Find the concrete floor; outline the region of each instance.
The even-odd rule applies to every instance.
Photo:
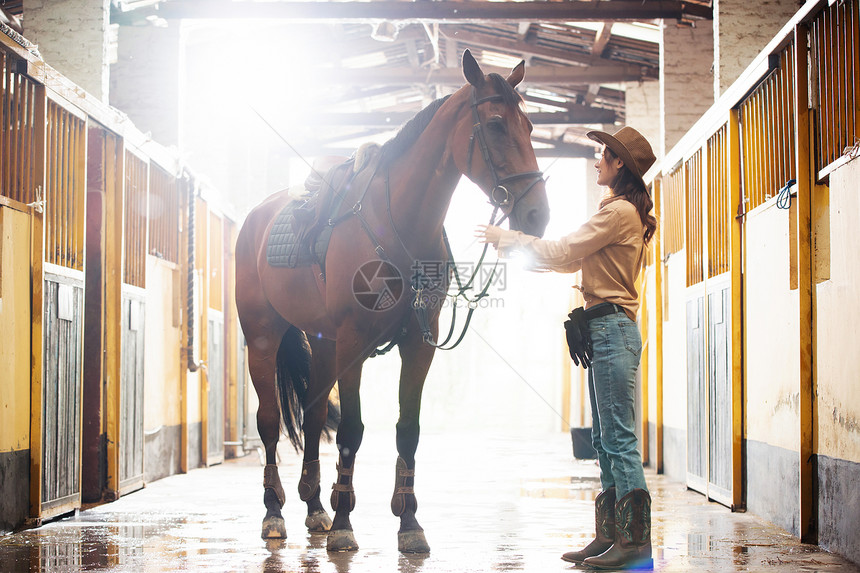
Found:
[[[294,490],[298,480],[298,457],[285,447],[281,452],[281,475],[287,494],[287,541],[265,541],[259,538],[262,515],[262,466],[256,453],[213,467],[163,479],[109,504],[0,539],[0,571],[197,571],[298,571],[312,573],[380,572],[417,573],[516,571],[542,572],[582,570],[559,559],[563,552],[586,543],[593,535],[593,500],[599,488],[595,463],[573,460],[569,436],[562,433],[542,438],[523,439],[451,434],[422,436],[417,458],[416,492],[419,500],[418,516],[433,551],[427,556],[408,556],[398,553],[396,535],[399,522],[389,511],[396,456],[392,434],[366,435],[357,459],[355,478],[357,505],[351,517],[360,548],[356,553],[327,554],[324,535],[308,535],[304,526],[305,507]],[[858,566],[814,546],[804,545],[785,532],[751,514],[734,513],[654,473],[646,474],[653,498],[653,537],[655,570],[671,572],[780,571],[860,572]],[[335,447],[328,443],[322,453],[322,482],[325,501],[335,476]]]

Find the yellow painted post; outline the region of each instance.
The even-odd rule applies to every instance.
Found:
[[[653,197],[658,226],[654,236],[655,268],[655,278],[654,282],[655,300],[654,316],[655,324],[655,339],[653,344],[655,365],[655,458],[653,462],[657,473],[663,473],[663,303],[663,264],[662,251],[664,224],[663,226],[662,195],[662,176],[656,176],[654,182],[654,188]]]
[[[195,199],[197,202],[196,221],[195,229],[197,245],[197,254],[195,258],[197,265],[202,271],[200,289],[200,306],[198,315],[196,319],[200,321],[200,359],[204,367],[200,369],[200,382],[201,464],[205,467],[209,465],[208,460],[209,455],[208,444],[209,429],[208,424],[208,406],[209,386],[208,367],[209,363],[208,348],[208,337],[209,275],[210,269],[208,251],[209,242],[208,235],[210,214],[207,203],[202,199]]]
[[[707,140],[696,154],[700,157],[697,196],[700,209],[699,216],[696,222],[698,226],[700,244],[698,248],[700,267],[701,295],[704,299],[703,306],[703,313],[701,326],[703,334],[703,354],[702,358],[705,365],[703,369],[704,383],[705,440],[704,469],[704,492],[707,496],[710,489],[712,464],[710,455],[715,446],[712,439],[711,432],[715,422],[711,414],[712,410],[710,370],[712,358],[710,354],[711,333],[710,328],[710,310],[708,285],[709,277],[711,239],[709,235],[710,228],[713,224],[712,219],[712,208],[708,201],[709,179],[710,171],[715,168],[708,153],[708,145]]]
[[[224,266],[223,270],[224,280],[224,320],[226,333],[225,340],[225,378],[228,389],[226,417],[227,429],[225,441],[237,443],[241,441],[241,434],[237,423],[239,418],[237,393],[238,387],[238,362],[236,354],[237,342],[237,311],[235,301],[235,246],[237,233],[235,223],[225,217],[223,231]],[[233,449],[233,456],[238,448]],[[225,450],[225,458],[228,456]]]
[[[125,154],[124,140],[117,137],[114,152],[115,162],[107,162],[108,166],[114,165],[114,173],[105,173],[106,190],[104,204],[104,229],[105,241],[103,279],[104,283],[104,328],[105,360],[104,365],[105,387],[105,421],[107,476],[105,498],[109,501],[119,498],[119,474],[120,404],[121,378],[121,327],[122,305],[123,234]]]
[[[43,272],[44,250],[44,212],[31,208],[31,348],[30,359],[31,381],[30,422],[30,516],[37,520],[41,516],[42,450],[43,354],[43,294],[44,280]],[[47,108],[47,99],[45,86],[37,84],[35,88],[34,109],[34,138],[35,142],[34,189],[37,200],[40,195],[44,205],[48,207],[45,195]]]
[[[562,401],[561,405],[562,411],[561,430],[569,433],[571,426],[571,388],[572,384],[571,377],[571,362],[565,337],[559,337],[562,359]]]
[[[639,366],[640,380],[641,427],[640,425],[641,441],[640,446],[643,464],[650,464],[649,455],[650,451],[649,436],[649,364],[650,342],[648,337],[650,314],[647,303],[648,295],[647,267],[640,272],[640,315],[639,319],[640,339],[643,341]]]
[[[732,486],[731,507],[733,511],[740,510],[746,506],[743,497],[742,451],[743,439],[743,359],[742,254],[742,218],[735,216],[736,211],[742,212],[740,135],[739,112],[736,108],[730,111],[728,126],[727,157],[728,167],[728,207],[735,208],[735,212],[729,211],[728,215],[730,223],[729,234],[730,302],[731,307],[730,312],[732,330],[730,334],[731,353],[731,406],[732,410],[731,445],[731,482]]]
[[[180,445],[179,464],[181,473],[187,473],[189,469],[188,462],[188,396],[187,381],[188,365],[194,350],[188,345],[189,338],[188,327],[188,302],[190,294],[188,278],[190,273],[188,252],[189,238],[189,216],[190,201],[193,201],[192,184],[189,180],[183,179],[178,183],[181,187],[180,198],[180,218],[181,226],[179,254],[178,260],[180,269],[179,308],[183,309],[181,313],[181,339],[184,343],[180,345],[179,390],[180,410]]]
[[[812,302],[811,225],[811,191],[814,184],[814,172],[810,130],[811,126],[808,104],[807,52],[808,34],[807,24],[798,24],[795,28],[795,94],[796,126],[797,228],[796,236],[799,328],[799,382],[799,530],[801,541],[815,544],[814,482],[815,478],[813,460],[814,421],[813,416],[814,399],[813,394]]]

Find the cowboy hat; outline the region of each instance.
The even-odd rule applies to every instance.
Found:
[[[586,134],[589,138],[602,144],[611,149],[614,153],[634,175],[644,182],[643,177],[656,160],[650,144],[638,131],[633,128],[625,126],[612,135],[601,131],[591,131]]]

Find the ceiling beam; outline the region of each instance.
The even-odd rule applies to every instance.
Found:
[[[535,148],[536,155],[540,151],[545,156],[551,156],[571,158],[575,158],[594,159],[598,147],[594,146],[565,142],[553,139],[532,137],[532,142],[547,145],[551,145],[552,149],[545,148],[541,147]]]
[[[598,2],[564,1],[560,2],[526,1],[522,2],[493,2],[470,0],[443,0],[432,2],[404,2],[393,0],[376,0],[368,2],[330,2],[251,0],[236,2],[229,0],[166,0],[154,6],[148,4],[136,9],[122,5],[112,10],[112,23],[129,24],[151,15],[167,19],[264,19],[361,21],[372,20],[465,22],[519,21],[538,22],[567,21],[638,21],[655,19],[714,18],[711,6],[679,0],[606,0]]]
[[[501,49],[516,54],[526,54],[539,57],[546,60],[567,64],[579,64],[588,66],[603,65],[626,65],[615,63],[610,64],[610,60],[601,58],[600,54],[592,55],[573,53],[570,49],[554,48],[537,45],[533,43],[520,40],[507,40],[501,37],[485,33],[464,30],[458,27],[447,25],[441,25],[440,30],[450,36],[455,36],[457,41],[497,50]],[[659,72],[657,66],[637,66],[646,70],[645,75],[650,78],[657,79]]]
[[[358,126],[394,129],[398,128],[414,117],[417,112],[406,111],[390,112],[379,111],[377,112],[342,113],[306,113],[296,120],[298,125],[343,126]],[[579,106],[573,106],[568,111],[558,112],[534,112],[527,115],[534,125],[603,124],[613,124],[616,120],[616,113],[612,110]]]
[[[609,21],[603,23],[600,29],[596,34],[594,43],[592,47],[592,56],[601,57],[611,37],[612,33],[613,22]]]
[[[318,68],[305,79],[309,83],[346,84],[356,86],[434,84],[440,85],[459,86],[464,84],[463,70],[456,68],[426,69],[399,68]],[[629,64],[610,64],[589,67],[536,66],[526,68],[524,84],[577,85],[639,81],[645,79],[654,79],[647,75],[648,68]],[[483,72],[488,73],[494,72],[506,77],[511,71],[507,69],[484,67]]]
[[[595,158],[595,148],[581,145],[555,142],[549,139],[549,142],[554,147],[538,147],[534,149],[536,157],[547,158],[582,158],[591,160]],[[322,144],[308,143],[302,150],[302,155],[296,155],[294,151],[290,150],[286,152],[288,156],[295,156],[308,160],[314,157],[321,156],[339,156],[348,157],[355,152],[355,148],[332,146],[327,146]]]

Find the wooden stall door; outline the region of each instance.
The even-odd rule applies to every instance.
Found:
[[[732,402],[732,342],[730,285],[726,284],[728,280],[710,280],[707,285],[708,313],[708,441],[709,449],[708,480],[708,497],[727,505],[732,505]]]
[[[45,272],[44,289],[44,370],[42,400],[43,417],[42,432],[42,457],[41,508],[43,517],[58,514],[80,506],[80,436],[82,363],[83,283],[81,278]]]
[[[225,359],[224,338],[224,321],[223,314],[210,308],[208,312],[208,360],[206,372],[208,383],[208,433],[207,466],[224,461],[224,428],[225,420],[224,363]]]
[[[34,252],[32,256],[43,258],[41,360],[42,382],[38,397],[32,398],[41,405],[40,451],[41,467],[30,479],[39,479],[38,517],[45,518],[70,511],[81,506],[81,407],[83,360],[84,294],[84,258],[86,191],[85,168],[86,142],[86,120],[77,110],[67,109],[49,98],[46,103],[45,137],[47,150],[45,166],[44,246],[42,254]]]
[[[144,368],[144,351],[145,323],[144,319],[145,295],[132,286],[124,285],[123,289],[121,338],[122,358],[120,405],[120,440],[119,449],[120,455],[119,478],[120,493],[123,494],[143,487],[144,477],[144,434],[143,430]]]
[[[149,164],[126,148],[123,202],[123,258],[121,306],[121,366],[119,408],[119,489],[122,494],[144,487],[144,432],[143,419],[144,375],[145,291],[146,281],[145,270],[149,177]]]
[[[694,294],[687,299],[686,337],[687,343],[687,483],[690,488],[707,494],[708,418],[708,405],[707,380],[705,374],[706,363],[705,348],[705,329],[704,297],[699,294]]]

